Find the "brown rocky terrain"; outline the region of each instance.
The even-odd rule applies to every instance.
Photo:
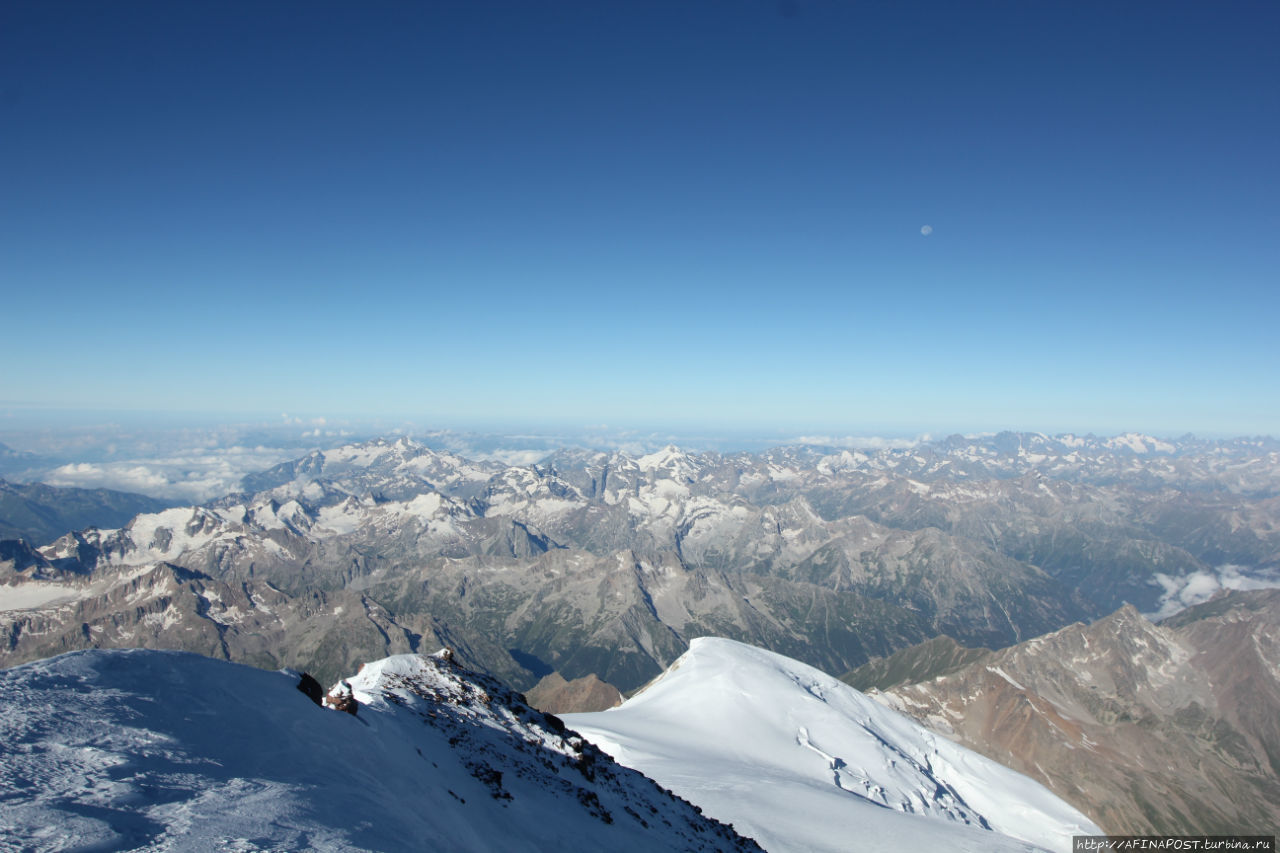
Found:
[[[1108,832],[1119,834],[1270,834],[1280,822],[1280,590],[1231,592],[1155,625],[1128,606],[1090,625],[1076,624],[1010,648],[986,653],[962,668],[925,681],[900,685],[872,695],[940,732],[1034,778],[1090,816]],[[882,663],[884,672],[902,668]]]
[[[557,672],[552,672],[540,680],[537,685],[526,693],[526,699],[530,705],[546,713],[558,714],[603,711],[621,704],[624,698],[617,688],[601,680],[593,674],[567,681]]]

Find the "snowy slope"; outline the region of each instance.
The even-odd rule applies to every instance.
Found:
[[[1071,835],[1098,833],[1097,826],[1037,783],[934,734],[822,672],[780,655],[724,639],[700,638],[666,673],[622,706],[605,712],[564,715],[565,722],[626,765],[637,769],[774,851],[904,851],[1070,850]]]
[[[349,683],[361,705],[356,716],[316,706],[299,689],[296,675],[268,672],[176,651],[81,651],[0,672],[0,850],[360,850],[391,851],[758,850],[643,777],[613,761],[487,677],[466,672],[444,657],[397,656],[367,666]]]

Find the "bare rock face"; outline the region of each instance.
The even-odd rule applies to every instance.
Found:
[[[540,680],[536,686],[526,693],[526,698],[530,705],[546,713],[555,714],[602,711],[622,704],[624,697],[616,687],[601,680],[593,673],[567,682],[558,672],[552,672]]]
[[[990,653],[963,668],[929,681],[895,687],[876,697],[943,734],[1037,779],[1114,834],[1173,834],[1270,833],[1280,822],[1280,590],[1232,593],[1186,611],[1157,626],[1128,606],[1091,625],[1078,624],[1016,646]]]

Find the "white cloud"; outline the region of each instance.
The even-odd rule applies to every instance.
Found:
[[[549,455],[552,451],[532,449],[499,449],[486,452],[473,454],[470,458],[480,461],[496,461],[509,466],[527,466],[535,464]]]
[[[921,439],[907,438],[888,438],[869,436],[833,436],[805,435],[790,439],[783,443],[790,444],[812,445],[870,450],[911,448],[919,444]]]
[[[639,456],[650,452],[650,448],[640,442],[630,441],[632,442],[620,442],[616,445],[616,449],[621,453],[632,456]]]
[[[1251,590],[1273,588],[1280,588],[1280,573],[1254,570],[1236,565],[1226,564],[1210,570],[1175,577],[1157,572],[1153,577],[1153,582],[1161,586],[1164,591],[1157,603],[1156,611],[1144,615],[1153,620],[1163,619],[1189,607],[1202,603],[1227,590]]]
[[[150,494],[158,496],[170,486],[169,479],[145,465],[128,463],[73,463],[58,467],[44,477],[43,481],[51,485],[87,488],[106,488]]]
[[[235,491],[241,478],[246,474],[265,469],[299,455],[296,451],[275,448],[234,446],[225,449],[115,462],[86,462],[66,464],[54,469],[40,479],[52,485],[86,488],[106,488],[140,493],[163,499],[200,503]]]

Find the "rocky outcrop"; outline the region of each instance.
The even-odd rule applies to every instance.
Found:
[[[296,688],[318,706],[324,707],[324,690],[318,681],[308,673],[303,673]]]
[[[587,815],[591,822],[616,828],[623,837],[640,829],[648,848],[700,851],[760,851],[758,845],[641,774],[623,767],[594,745],[567,728],[559,718],[532,708],[520,695],[493,678],[464,668],[448,649],[432,655],[401,655],[370,663],[338,687],[376,715],[393,708],[398,717],[448,744],[469,776],[479,783],[489,799],[502,806],[526,807],[532,789],[551,793],[571,810]]]
[[[323,702],[324,707],[354,715],[358,715],[359,703],[353,694],[351,684],[344,680],[335,685],[325,696]]]

